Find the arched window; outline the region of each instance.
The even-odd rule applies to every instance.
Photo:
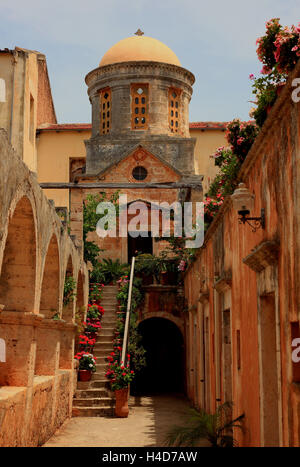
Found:
[[[100,91],[100,134],[107,134],[110,132],[111,124],[111,92],[110,88],[106,88]]]
[[[132,108],[131,117],[131,129],[148,129],[148,95],[149,93],[148,84],[131,84],[131,99],[132,105],[131,110]]]
[[[180,89],[170,88],[169,91],[169,127],[172,133],[179,133],[180,129],[180,103],[181,91]]]

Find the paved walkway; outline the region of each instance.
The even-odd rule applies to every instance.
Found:
[[[48,447],[80,447],[84,446],[93,447],[148,447],[163,446],[165,436],[168,431],[173,425],[184,424],[189,406],[189,401],[184,397],[180,395],[158,395],[160,396],[138,397],[130,397],[130,410],[128,418],[77,417],[67,420],[48,442],[43,446]]]

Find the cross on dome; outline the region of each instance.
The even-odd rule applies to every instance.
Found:
[[[145,32],[141,31],[141,29],[138,29],[135,34],[135,35],[140,36],[144,35],[144,33]]]

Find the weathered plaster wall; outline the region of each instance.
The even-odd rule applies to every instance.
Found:
[[[185,280],[185,291],[190,311],[186,324],[186,334],[188,343],[187,374],[189,396],[194,402],[213,412],[220,401],[224,402],[231,392],[234,407],[233,412],[234,416],[245,414],[245,433],[234,432],[242,446],[274,445],[300,446],[299,408],[300,398],[299,382],[294,381],[292,370],[291,323],[300,325],[300,289],[299,285],[300,265],[300,194],[299,190],[300,142],[300,107],[291,100],[291,80],[300,74],[299,63],[285,88],[278,99],[246,159],[240,173],[240,178],[255,196],[255,205],[251,216],[259,216],[263,207],[266,214],[266,228],[253,233],[248,225],[241,225],[229,198],[207,232],[204,245],[199,252],[197,260],[188,270]],[[208,371],[203,375],[204,362]],[[229,317],[231,326],[225,328]],[[196,340],[192,337],[196,327]]]

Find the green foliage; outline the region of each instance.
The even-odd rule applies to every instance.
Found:
[[[64,286],[63,304],[64,308],[66,306],[74,300],[76,296],[76,283],[75,279],[71,276],[70,275],[66,275]]]
[[[227,402],[221,405],[220,405],[214,414],[210,414],[202,410],[191,409],[191,415],[186,426],[176,426],[171,429],[166,438],[166,444],[169,446],[193,446],[202,439],[207,439],[210,443],[212,447],[233,447],[237,444],[231,433],[233,428],[243,429],[241,422],[245,415],[242,415],[232,420],[232,402]]]
[[[85,352],[86,351],[82,351],[77,353],[77,354],[73,357],[79,361],[79,370],[88,370],[94,372],[96,371],[96,359],[93,355],[93,354]]]
[[[96,262],[92,271],[90,275],[91,282],[95,282],[102,283],[105,285],[107,285],[111,283],[115,283],[120,277],[128,271],[129,265],[124,263],[122,265],[119,260],[114,261],[110,258],[105,258],[100,261]]]
[[[102,214],[97,214],[96,210],[99,203],[108,201],[112,202],[115,208],[117,217],[119,214],[119,207],[118,203],[119,191],[113,193],[108,200],[106,193],[102,193],[94,195],[92,194],[88,194],[86,199],[83,204],[83,231],[84,253],[84,257],[85,261],[89,261],[95,266],[97,258],[101,250],[94,242],[87,241],[87,236],[89,232],[93,232],[96,230],[97,222],[107,214],[107,210]]]
[[[252,87],[252,91],[256,98],[256,109],[252,111],[252,116],[253,116],[258,126],[261,128],[267,116],[267,110],[275,103],[277,96],[279,87],[285,82],[285,77],[281,74],[274,70],[274,71],[265,76],[260,77],[254,80]]]
[[[241,165],[240,160],[231,150],[226,150],[223,155],[222,162],[220,160],[220,170],[210,185],[206,196],[217,199],[219,193],[222,197],[224,197],[233,193],[236,186],[236,181],[239,169]]]
[[[113,391],[125,388],[127,388],[133,379],[135,375],[133,370],[130,369],[130,367],[129,363],[125,367],[123,364],[119,364],[116,360],[111,365],[106,375],[111,381],[111,388]]]
[[[141,273],[147,276],[152,275],[156,275],[157,271],[157,260],[155,256],[147,253],[141,253],[143,254],[138,254],[135,261],[135,272],[137,273]]]
[[[131,310],[129,332],[128,352],[131,356],[132,367],[136,372],[146,365],[145,350],[141,344],[141,337],[138,331],[138,326],[137,321],[138,317],[137,310],[139,306],[143,303],[144,297],[141,286],[142,286],[142,280],[136,277],[134,277],[133,281],[131,303]],[[128,276],[124,276],[119,282],[119,291],[117,295],[120,311],[123,312],[119,317],[116,329],[120,336],[124,336],[125,319],[127,307],[129,288]]]
[[[204,206],[205,218],[205,227],[207,228],[222,205],[226,196],[231,195],[237,185],[237,179],[240,168],[252,145],[258,133],[259,129],[257,125],[252,122],[242,122],[238,119],[235,119],[227,125],[226,137],[231,148],[220,147],[211,157],[215,158],[220,169],[218,173],[210,185],[209,189],[205,196]]]
[[[240,162],[243,162],[249,151],[259,131],[257,125],[252,122],[243,122],[238,119],[234,119],[227,125],[226,136],[227,140],[230,145],[230,148],[233,154],[238,158]]]
[[[90,261],[94,267],[95,263],[96,264],[99,253],[104,250],[99,248],[94,242],[85,240],[84,245],[84,259],[86,262]]]

